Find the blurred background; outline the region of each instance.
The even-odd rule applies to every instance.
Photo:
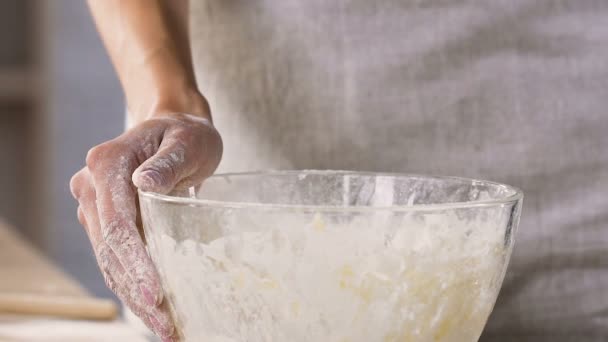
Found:
[[[118,81],[95,29],[85,1],[77,0],[47,1],[27,0],[1,0],[0,5],[0,219],[17,230],[65,270],[74,276],[94,294],[111,298],[111,293],[106,289],[95,262],[87,239],[76,218],[76,203],[71,196],[68,184],[71,176],[83,166],[86,153],[89,148],[120,133],[123,128],[124,104]]]

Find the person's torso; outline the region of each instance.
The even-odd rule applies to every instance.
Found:
[[[225,141],[225,154],[219,172],[264,169],[342,169],[453,175],[491,179],[523,187],[526,196],[513,259],[500,297],[482,341],[543,341],[600,341],[608,334],[608,97],[608,2],[604,0],[508,0],[492,1],[394,0],[282,1],[209,0],[191,2],[193,51],[198,83],[211,105],[215,122]]]

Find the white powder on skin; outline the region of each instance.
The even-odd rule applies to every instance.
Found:
[[[312,221],[302,222],[294,217],[292,224],[270,224],[267,230],[236,233],[204,242],[190,240],[176,241],[168,235],[158,234],[152,244],[152,252],[169,299],[174,309],[178,326],[186,341],[226,342],[299,341],[353,342],[442,341],[464,342],[477,340],[494,303],[504,271],[505,259],[509,252],[504,245],[504,231],[498,228],[502,219],[486,215],[464,218],[454,212],[440,214],[412,215],[402,218],[399,226],[373,226],[367,218],[355,219],[347,223],[330,222],[316,215]]]

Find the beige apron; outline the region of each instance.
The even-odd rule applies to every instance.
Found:
[[[199,85],[210,102],[216,124],[225,140],[225,155],[219,171],[270,169],[345,169],[455,175],[495,180],[522,187],[527,194],[513,258],[503,289],[482,341],[606,341],[608,337],[608,0],[383,0],[211,0],[191,1],[193,52]]]

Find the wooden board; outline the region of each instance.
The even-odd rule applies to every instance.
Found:
[[[89,296],[88,292],[74,279],[60,269],[23,239],[10,227],[0,219],[0,280],[0,293],[24,293],[45,295],[74,296],[78,297]]]
[[[55,265],[47,258],[30,245],[5,223],[0,220],[0,314],[43,315],[63,318],[109,320],[116,318],[118,311],[117,307],[111,300],[94,298],[75,280]]]

